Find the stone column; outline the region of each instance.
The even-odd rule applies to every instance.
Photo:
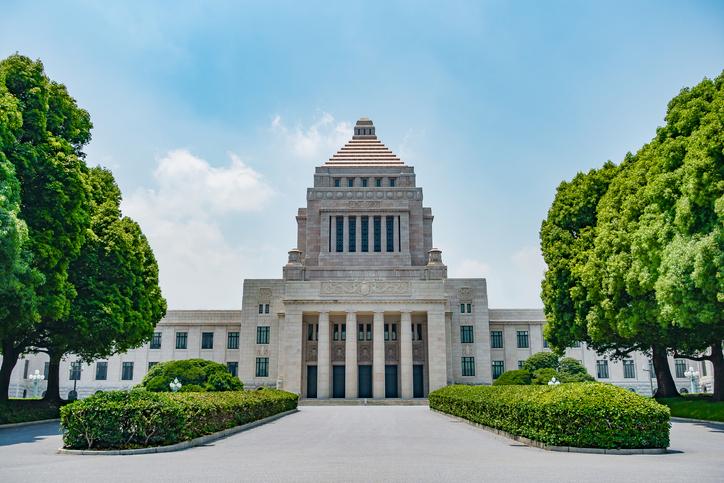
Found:
[[[320,312],[319,317],[318,342],[317,361],[317,399],[327,399],[329,396],[330,382],[330,337],[329,316],[329,312]]]
[[[373,398],[385,398],[385,364],[384,341],[384,316],[383,312],[375,312],[373,316]]]
[[[444,311],[444,307],[441,306],[427,312],[428,357],[429,367],[429,391],[431,392],[445,386],[447,381],[446,331]]]
[[[280,321],[280,348],[279,371],[278,376],[281,388],[287,391],[301,394],[302,348],[302,332],[303,322],[302,311],[289,308],[286,312],[284,319]],[[252,376],[254,368],[250,368]],[[240,367],[245,366],[240,363]],[[253,362],[253,358],[249,359]]]
[[[401,387],[401,395],[402,399],[413,399],[413,368],[412,345],[411,312],[401,312],[400,357]]]
[[[358,352],[357,341],[357,321],[355,312],[348,312],[346,322],[345,364],[345,398],[350,399],[358,397],[358,369],[357,356]]]

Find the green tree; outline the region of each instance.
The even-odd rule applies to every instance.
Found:
[[[152,251],[138,224],[129,218],[122,216],[120,208],[121,193],[110,171],[98,167],[89,169],[88,178],[90,192],[88,209],[91,214],[91,224],[78,257],[71,262],[67,276],[78,294],[71,303],[71,309],[68,316],[47,327],[49,339],[56,351],[62,354],[73,353],[88,361],[109,356],[139,346],[151,338],[155,326],[166,313],[166,304],[158,284],[158,267]]]
[[[529,371],[522,369],[516,370],[510,370],[505,372],[493,381],[493,385],[531,385],[531,374]]]
[[[49,80],[44,73],[42,64],[19,55],[13,55],[0,62],[0,94],[4,113],[0,123],[2,135],[2,154],[13,166],[20,188],[20,218],[26,223],[28,235],[26,249],[31,277],[25,285],[26,295],[34,293],[32,304],[14,312],[12,323],[5,325],[2,331],[3,371],[11,371],[16,363],[18,355],[42,341],[40,326],[58,320],[67,314],[75,291],[67,276],[68,263],[77,255],[89,222],[85,207],[87,188],[85,182],[85,165],[82,159],[82,146],[89,141],[91,124],[87,111],[78,108],[63,86]],[[0,381],[0,398],[6,398],[8,386],[3,377]],[[51,365],[59,363],[59,358],[51,358]],[[51,386],[58,381],[48,380]],[[7,112],[11,112],[9,122]]]
[[[558,370],[559,364],[559,358],[555,353],[549,352],[539,352],[532,355],[523,363],[523,368],[529,372],[532,373],[539,369],[548,368]]]

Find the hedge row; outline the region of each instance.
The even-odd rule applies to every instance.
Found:
[[[611,385],[596,383],[573,383],[557,386],[449,386],[433,392],[429,395],[430,408],[467,419],[471,421],[550,445],[595,448],[664,448],[669,446],[670,413],[668,409],[652,400]]]
[[[284,391],[265,389],[256,391],[243,391],[188,393],[156,393],[148,391],[118,391],[101,393],[65,406],[61,410],[64,446],[73,449],[119,449],[166,445],[192,439],[297,408],[298,396]]]

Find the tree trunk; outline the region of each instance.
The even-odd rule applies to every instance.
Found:
[[[49,349],[48,352],[49,357],[48,378],[46,393],[43,399],[52,402],[59,402],[61,401],[59,389],[60,367],[60,361],[63,354],[57,354],[56,352]]]
[[[724,401],[724,356],[722,353],[722,349],[721,342],[719,342],[711,345],[711,357],[710,359],[713,365],[713,376],[714,380],[713,397],[713,401]]]
[[[20,353],[10,344],[4,344],[2,354],[2,363],[0,367],[0,401],[7,401],[9,397],[9,386],[13,369],[17,363]]]
[[[670,370],[666,348],[661,346],[652,346],[652,360],[658,386],[654,397],[658,398],[671,397],[679,397],[680,395],[677,390]]]

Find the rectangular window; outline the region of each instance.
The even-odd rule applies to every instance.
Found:
[[[367,341],[371,341],[372,339],[372,324],[366,324],[366,339]]]
[[[462,376],[475,376],[475,368],[474,357],[462,357]]]
[[[678,359],[675,362],[675,368],[676,378],[685,378],[686,366],[686,364],[684,360]]]
[[[651,359],[650,361],[649,359],[648,366],[649,372],[648,370],[649,377],[650,379],[654,379],[656,377],[654,367]]]
[[[462,303],[460,305],[460,313],[463,314],[465,313],[465,305],[466,304]]]
[[[467,311],[468,314],[472,313],[472,308],[470,307],[472,307],[471,303],[467,303],[466,305]]]
[[[227,335],[227,348],[230,349],[238,349],[239,347],[239,332],[237,331],[235,332],[228,332]]]
[[[259,304],[258,312],[259,314],[263,314],[264,312],[264,304]]]
[[[48,379],[49,371],[49,362],[45,362],[44,365],[43,374],[46,381]]]
[[[30,361],[26,359],[24,362],[23,378],[28,380],[29,366]]]
[[[334,178],[333,183],[334,183],[334,187],[340,187],[341,183],[341,179],[339,178]]]
[[[161,347],[161,332],[154,332],[150,344],[150,349],[160,349]]]
[[[121,379],[124,380],[133,380],[133,373],[134,363],[132,362],[123,362],[122,365],[122,375]]]
[[[369,216],[361,216],[361,252],[369,252]]]
[[[344,229],[343,224],[344,216],[336,216],[335,219],[336,229],[335,234],[336,232],[336,252],[343,252],[344,247],[343,244],[343,234],[344,236],[343,229]]]
[[[256,360],[256,377],[268,377],[268,367],[269,357],[257,357]]]
[[[368,178],[363,178],[361,179],[362,183],[362,187],[368,187]]]
[[[227,362],[227,368],[231,375],[235,377],[238,377],[238,362]]]
[[[187,332],[176,332],[176,349],[187,349]]]
[[[340,329],[339,324],[333,324],[333,337],[332,335],[333,341],[339,341],[340,339]]]
[[[391,339],[392,341],[396,341],[397,339],[397,325],[398,324],[395,323],[391,324]]]
[[[625,359],[624,361],[623,359],[624,378],[635,378],[635,369],[634,360],[630,359]]]
[[[269,314],[270,310],[270,306],[269,304],[265,304],[264,307],[264,312],[265,314]]]
[[[474,343],[473,329],[473,325],[464,325],[460,327],[461,343]]]
[[[494,330],[490,332],[490,338],[491,348],[503,348],[503,340],[502,331],[496,330]]]
[[[108,366],[106,361],[98,361],[100,362],[96,362],[96,370],[95,379],[98,380],[107,380],[107,368]]]
[[[517,362],[517,366],[519,370],[524,368],[523,367],[525,362],[524,360],[518,360]]]
[[[381,187],[382,185],[382,178],[375,178],[375,186],[377,187]]]
[[[702,361],[701,364],[701,376],[705,377],[708,375],[707,372],[707,365],[706,361]]]
[[[259,344],[269,344],[270,334],[270,326],[257,326],[256,343]]]
[[[213,349],[213,332],[203,332],[202,335],[202,341],[201,348],[204,349]]]
[[[381,216],[373,216],[373,225],[374,247],[374,252],[381,252]]]
[[[348,178],[347,181],[347,186],[350,187],[354,187],[354,178]]]
[[[80,361],[76,361],[71,363],[70,368],[69,380],[80,380],[81,374],[81,363]]]
[[[520,348],[529,348],[528,332],[529,331],[517,331],[517,347]]]
[[[389,186],[391,187],[395,187],[396,185],[396,178],[389,178]]]
[[[386,216],[386,252],[394,252],[394,216]]]
[[[357,216],[348,216],[348,252],[356,252],[356,234]]]
[[[307,327],[307,340],[309,341],[313,341],[314,339],[314,328],[313,324],[308,324]]]
[[[608,360],[597,360],[596,364],[597,368],[597,378],[601,379],[605,379],[609,378],[608,364]]]
[[[544,337],[543,339],[543,348],[548,348],[548,343],[546,339]]]
[[[389,329],[389,324],[384,324],[384,339],[385,341],[389,341],[390,340]]]
[[[417,340],[423,340],[422,329],[422,324],[417,324]]]
[[[148,364],[148,371],[150,371],[154,366],[158,364],[158,362],[156,361],[149,361]]]
[[[358,324],[358,340],[361,341],[365,340],[365,337],[364,324]]]
[[[496,379],[502,375],[504,371],[504,361],[500,360],[496,360],[498,361],[492,361],[492,379]]]

